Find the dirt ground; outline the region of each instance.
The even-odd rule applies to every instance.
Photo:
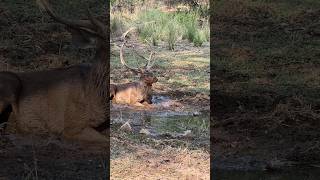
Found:
[[[211,167],[217,169],[262,170],[274,170],[288,168],[294,166],[316,166],[320,163],[319,158],[319,101],[319,44],[319,3],[315,1],[306,2],[302,1],[273,1],[267,2],[245,0],[247,1],[228,0],[217,4],[214,14],[211,29],[213,33],[212,40],[213,44],[211,64],[211,97],[213,101],[214,112],[211,118],[212,125],[211,136],[214,158]]]

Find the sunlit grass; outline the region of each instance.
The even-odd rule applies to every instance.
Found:
[[[174,52],[166,50],[158,50],[156,57],[156,62],[153,69],[159,77],[158,85],[164,85],[172,90],[177,90],[189,92],[200,93],[204,93],[209,94],[210,88],[210,80],[209,67],[210,63],[209,52],[209,47],[199,49],[194,47],[192,50],[181,50],[177,52]],[[111,56],[111,77],[116,83],[118,78],[120,83],[122,75],[121,72],[127,71],[120,63],[119,56]],[[129,48],[125,57],[128,64],[133,67],[141,67],[147,62],[142,59],[137,57],[131,53]],[[126,78],[130,80],[130,81],[134,81],[138,80],[136,75],[132,75]],[[192,45],[188,44],[185,44],[186,47],[192,48]],[[112,49],[117,52],[114,54],[118,54],[117,49]]]

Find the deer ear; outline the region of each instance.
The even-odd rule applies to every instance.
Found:
[[[75,47],[83,49],[93,48],[96,47],[97,38],[86,32],[85,31],[77,30],[70,28],[69,31],[72,35],[72,43]]]

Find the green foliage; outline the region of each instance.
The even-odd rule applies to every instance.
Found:
[[[209,39],[209,28],[207,23],[202,29],[198,22],[200,16],[196,12],[192,12],[188,13],[186,12],[166,13],[156,9],[146,11],[142,12],[138,15],[138,22],[144,24],[139,28],[140,38],[144,40],[152,41],[155,46],[159,40],[168,42],[168,49],[173,50],[176,43],[180,38],[189,40],[189,42],[193,42],[196,46],[201,46],[203,42],[208,41]]]
[[[174,21],[170,21],[167,25],[165,36],[166,38],[167,36],[168,48],[171,50],[173,50],[177,40],[180,33],[180,28],[178,24]]]
[[[119,31],[123,32],[124,24],[130,26],[137,26],[138,28],[139,38],[143,41],[153,42],[151,43],[156,46],[160,41],[167,42],[169,50],[173,50],[174,49],[176,42],[182,39],[187,39],[196,46],[201,46],[204,42],[209,40],[209,23],[203,24],[203,20],[208,18],[208,15],[204,18],[203,14],[207,6],[194,8],[190,10],[179,10],[175,12],[167,12],[164,10],[158,9],[159,6],[153,5],[149,7],[144,6],[144,1],[138,0],[129,0],[125,1],[113,0],[111,4],[115,5],[126,2],[134,3],[138,7],[135,12],[123,11],[124,12],[116,11],[113,12],[111,18],[111,29],[114,34]]]
[[[199,47],[203,45],[202,44],[206,41],[206,37],[204,36],[206,36],[204,31],[200,30],[198,30],[195,34],[194,39],[193,37],[193,41],[194,45]]]

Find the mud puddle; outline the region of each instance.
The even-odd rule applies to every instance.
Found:
[[[113,107],[111,110],[111,122],[114,127],[118,129],[123,125],[127,123],[134,134],[143,134],[147,136],[151,137],[155,139],[187,139],[198,145],[203,146],[209,147],[209,122],[210,112],[202,112],[195,110],[194,111],[185,109],[182,105],[180,109],[175,109],[171,108],[172,106],[176,107],[176,102],[167,97],[163,96],[156,96],[152,99],[154,108],[149,110],[145,110],[130,108],[126,106],[116,105],[112,105]]]

